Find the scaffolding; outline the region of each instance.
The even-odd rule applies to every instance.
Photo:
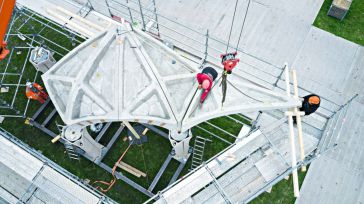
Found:
[[[2,177],[8,176],[7,179],[3,180],[0,185],[0,194],[2,198],[9,202],[26,203],[35,203],[39,202],[48,203],[97,203],[114,204],[116,202],[104,195],[99,193],[90,185],[72,174],[44,156],[42,154],[25,144],[10,133],[0,127],[0,143],[2,144],[2,148],[7,148],[2,151],[2,158],[0,163],[1,173]],[[9,156],[13,150],[19,154],[14,154],[10,159]],[[21,162],[26,160],[29,162]]]
[[[129,3],[112,0],[97,1],[95,0],[89,0],[81,8],[93,9],[116,20],[120,20],[124,18],[136,26],[141,26],[141,29],[167,44],[172,44],[175,50],[179,52],[185,57],[197,63],[202,67],[206,64],[210,64],[214,66],[219,66],[220,62],[219,54],[223,52],[226,42],[213,36],[206,29],[206,33],[195,30],[159,14],[155,1],[143,4],[139,1],[129,0]],[[321,96],[322,101],[321,106],[322,110],[316,114],[326,119],[325,125],[321,128],[307,122],[303,123],[320,133],[317,139],[320,139],[320,144],[305,160],[298,163],[296,167],[291,167],[278,175],[274,179],[270,181],[244,198],[244,202],[248,202],[288,175],[292,173],[293,170],[306,165],[325,152],[330,150],[336,144],[335,141],[340,135],[345,119],[346,111],[352,100],[344,105],[340,105],[335,102]],[[242,53],[248,61],[241,61],[244,65],[244,69],[239,70],[239,74],[243,74],[251,80],[263,86],[273,89],[284,91],[284,85],[285,81],[282,77],[285,68],[273,64],[268,61],[252,55],[238,48],[238,51]],[[67,48],[60,48],[58,44],[51,43],[44,35],[39,41],[38,35],[22,33],[18,31],[14,34],[9,32],[8,36],[18,36],[25,37],[28,42],[24,49],[30,50],[36,44],[42,45],[47,44],[57,47],[65,52],[64,53],[56,49],[50,49],[61,57],[68,52]],[[64,26],[51,23],[58,26],[62,35],[66,34],[72,42],[80,43],[85,37],[65,28]],[[43,20],[46,18],[30,11],[29,9],[20,7],[22,11],[26,11],[31,13],[22,14],[28,19],[43,22],[44,27],[38,34],[42,33],[44,28],[52,27],[49,22],[44,24]],[[214,176],[214,174],[210,174],[213,179],[213,185],[225,201],[229,201],[230,199],[223,187],[224,185],[219,184],[219,179]],[[23,113],[17,112],[17,108],[8,103],[3,107],[15,111],[17,117],[25,117],[29,102],[29,100]],[[1,81],[1,85],[15,86],[17,91],[20,87],[25,86],[21,82],[27,60],[25,61],[18,84],[7,84]],[[275,145],[264,133],[263,135],[267,140],[267,145],[271,147],[279,155],[284,154],[278,151]],[[228,144],[233,144],[199,125],[196,127],[224,141]],[[277,117],[281,116],[283,112],[275,111],[266,113],[272,116]],[[259,62],[263,66],[259,67],[255,66],[248,62],[250,60],[254,60]],[[307,89],[299,87],[302,96],[310,92]],[[16,52],[15,47],[12,50],[6,67],[8,67],[12,56]],[[169,187],[152,199],[163,198],[163,192],[168,191]],[[210,123],[206,124],[221,131],[221,129]],[[237,139],[232,134],[222,129],[226,134],[231,135],[233,139]],[[4,71],[8,74],[1,74],[8,76],[15,75]],[[29,25],[25,22],[21,27]],[[243,159],[248,159],[253,157],[249,156]],[[190,175],[196,171],[192,171],[187,175]],[[13,101],[15,101],[16,95],[15,93]],[[30,26],[31,31],[35,29]],[[37,80],[37,73],[34,79]],[[236,122],[237,119],[230,119]],[[203,166],[201,168],[209,169]],[[192,35],[184,34],[188,33]]]
[[[0,116],[5,117],[26,117],[30,103],[36,103],[29,100],[19,100],[20,97],[25,97],[24,93],[25,89],[25,84],[28,80],[32,82],[36,81],[40,81],[40,74],[38,70],[33,71],[34,67],[29,61],[31,51],[37,47],[42,47],[54,53],[54,57],[58,60],[68,53],[72,48],[83,42],[86,38],[83,36],[35,12],[24,6],[17,4],[14,10],[13,14],[6,37],[6,41],[8,42],[8,47],[11,47],[10,53],[7,59],[3,60],[0,64],[0,88],[7,91],[0,92]],[[54,39],[54,35],[58,35],[62,39],[67,39],[67,42]]]
[[[289,155],[283,150],[278,138],[282,130],[281,126],[286,123],[286,119],[272,124],[270,128],[261,129],[259,128],[245,136],[244,138],[248,145],[242,146],[237,155],[231,150],[238,147],[240,142],[239,140],[183,177],[144,203],[167,203],[178,198],[185,202],[203,203],[204,202],[247,203],[251,201],[262,193],[268,191],[277,183],[291,174],[293,171],[309,164],[322,155],[334,150],[337,146],[336,142],[340,137],[343,128],[348,128],[343,126],[345,122],[346,113],[356,95],[337,110],[327,122],[319,141],[316,137],[317,144],[306,148],[307,154],[304,160],[296,163],[298,164],[292,167],[288,163]],[[265,144],[260,146],[256,146],[258,143]],[[185,188],[186,183],[191,188]],[[235,166],[230,169],[230,165]],[[203,184],[208,181],[207,185]]]

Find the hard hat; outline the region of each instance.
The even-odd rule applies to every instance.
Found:
[[[202,88],[204,89],[208,89],[210,85],[210,81],[206,79],[202,82]]]
[[[319,104],[320,102],[320,98],[317,96],[311,96],[309,99],[309,103],[312,104]]]
[[[32,85],[32,83],[30,82],[26,82],[26,86],[31,87]]]

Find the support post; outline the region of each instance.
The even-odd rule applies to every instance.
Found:
[[[141,17],[142,21],[143,29],[141,30],[145,31],[146,30],[146,26],[143,13],[141,4],[140,0],[138,0],[138,1],[140,12]]]
[[[274,84],[273,83],[273,87],[277,87],[278,83],[282,76],[285,71],[286,67],[287,69],[287,65],[286,63],[282,70],[280,74],[277,78]]]
[[[137,139],[140,139],[140,137],[138,133],[136,131],[131,125],[128,121],[122,120],[124,121],[122,121],[125,125]]]
[[[298,139],[300,151],[300,158],[303,163],[303,161],[305,157],[305,155],[303,139],[302,128],[301,114],[299,111],[297,107],[295,107],[294,110],[294,114],[296,117],[297,126],[298,132]],[[297,81],[296,70],[294,69],[291,70],[292,74],[293,83],[294,93],[294,98],[299,99],[298,92],[298,85]],[[302,166],[301,170],[302,172],[306,172],[306,166]]]
[[[297,197],[299,196],[299,188],[298,177],[297,168],[294,167],[297,165],[296,156],[295,144],[294,133],[293,123],[292,112],[287,112],[288,122],[290,135],[291,155],[291,163],[293,170],[292,172],[293,180],[294,196]],[[286,89],[286,93],[288,97],[291,95],[290,92],[289,70],[287,69],[289,69],[287,65],[285,65],[285,75]]]
[[[127,8],[129,13],[131,23],[130,21],[131,30],[132,29],[134,31],[133,25],[134,21],[132,15],[129,5],[129,1],[127,0],[126,2],[127,4]]]
[[[209,35],[209,31],[207,28],[206,35],[205,48],[204,57],[201,64],[201,69],[205,63],[206,59],[207,59],[208,51],[208,45]]]
[[[101,162],[104,146],[98,143],[91,137],[86,129],[86,127],[80,124],[72,124],[72,125],[64,127],[61,134],[62,139],[77,147],[83,151],[82,155],[94,162],[97,163]]]
[[[192,136],[192,134],[190,130],[188,130],[184,132],[180,132],[175,130],[171,130],[169,134],[169,139],[173,148],[173,158],[181,162],[186,162],[188,158],[190,153],[189,150],[190,149],[189,142],[191,140]]]
[[[157,24],[158,37],[160,37],[159,25],[157,13],[155,0],[153,0],[154,9],[155,19],[155,20]]]

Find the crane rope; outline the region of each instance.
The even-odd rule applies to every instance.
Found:
[[[236,46],[236,50],[234,51],[237,51],[239,46],[240,41],[242,34],[245,24],[247,15],[250,7],[251,0],[248,0],[248,4],[246,9],[244,17],[243,22],[239,36],[238,41]]]
[[[229,33],[227,45],[226,50],[226,54],[227,52],[229,47],[230,41],[232,30],[234,23],[236,11],[238,3],[239,0],[236,0],[234,11],[232,21],[230,28],[230,32]]]

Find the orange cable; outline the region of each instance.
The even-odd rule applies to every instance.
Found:
[[[131,146],[131,144],[129,144],[129,145],[125,151],[123,153],[118,160],[114,165],[112,169],[112,174],[113,178],[110,182],[102,181],[97,181],[93,182],[93,185],[97,183],[99,183],[103,184],[107,186],[107,188],[105,189],[100,186],[96,186],[96,189],[100,190],[101,192],[105,193],[111,189],[115,183],[117,179],[116,180],[115,173],[117,168],[119,164]]]

